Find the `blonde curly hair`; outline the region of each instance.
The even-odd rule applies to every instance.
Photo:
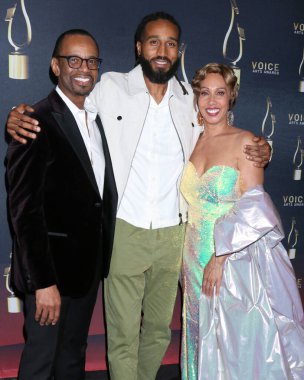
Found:
[[[194,95],[194,106],[197,110],[198,99],[200,95],[201,88],[200,87],[200,83],[205,79],[208,74],[213,73],[220,74],[223,78],[231,93],[231,96],[229,102],[229,110],[235,105],[237,96],[238,96],[239,86],[237,82],[237,78],[234,73],[233,69],[226,65],[218,63],[208,63],[201,68],[197,70],[191,84],[193,89]]]

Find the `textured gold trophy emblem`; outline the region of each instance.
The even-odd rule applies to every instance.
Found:
[[[301,166],[303,165],[304,155],[304,149],[301,149],[301,138],[302,137],[298,136],[297,143],[297,147],[294,154],[293,161],[294,168],[293,175],[293,179],[296,180],[301,180],[301,176],[302,172]]]
[[[236,22],[236,18],[239,14],[239,9],[237,5],[236,0],[230,0],[231,6],[231,17],[229,26],[224,39],[223,46],[223,54],[224,58],[230,60],[230,65],[233,69],[238,79],[238,83],[240,86],[240,78],[241,72],[240,68],[235,65],[239,62],[242,57],[243,51],[243,42],[245,39],[245,33],[244,29],[240,27],[238,23]],[[236,25],[239,44],[238,53],[234,58],[229,56],[228,51],[227,53],[228,47],[228,41],[235,26]]]
[[[30,20],[26,11],[24,0],[20,0],[20,5],[23,16],[25,21],[26,27],[26,42],[18,44],[13,41],[12,37],[12,33],[14,17],[15,12],[17,7],[17,3],[11,8],[7,9],[6,19],[4,20],[8,22],[8,40],[11,45],[16,51],[9,53],[9,78],[16,79],[27,79],[29,74],[28,73],[28,56],[24,53],[24,49],[30,44],[32,37],[32,32],[31,27]]]
[[[304,92],[304,48],[303,50],[303,55],[302,60],[299,67],[299,75],[301,79],[299,83],[299,92]]]
[[[267,97],[266,104],[266,111],[262,124],[262,133],[266,140],[268,142],[272,149],[272,154],[273,152],[273,142],[271,138],[272,137],[274,133],[276,120],[275,116],[271,111],[272,107],[272,103],[269,97]]]
[[[295,259],[296,253],[296,244],[297,246],[299,232],[298,231],[295,227],[296,223],[296,220],[293,216],[292,221],[292,223],[289,234],[288,235],[288,254],[290,259]]]
[[[18,313],[22,311],[22,301],[17,297],[15,295],[13,291],[10,287],[9,285],[10,281],[10,277],[11,267],[9,266],[7,267],[5,267],[4,272],[5,281],[7,290],[10,294],[7,298],[7,302],[8,312],[11,313]],[[12,256],[12,254],[9,255]]]

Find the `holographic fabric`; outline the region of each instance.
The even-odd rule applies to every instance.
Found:
[[[243,194],[231,210],[216,221],[214,228],[214,238],[217,256],[230,254],[225,261],[222,281],[219,296],[209,298],[202,294],[200,300],[199,357],[198,380],[304,380],[304,314],[294,272],[286,251],[281,243],[284,236],[280,218],[268,194],[264,191],[263,187],[259,185]]]
[[[199,327],[199,301],[202,291],[203,270],[214,251],[214,237],[213,232],[216,219],[225,214],[232,208],[236,200],[240,197],[239,182],[239,172],[235,169],[231,167],[221,165],[212,167],[201,176],[198,175],[193,164],[190,161],[186,166],[181,184],[181,189],[182,193],[189,205],[188,218],[188,224],[186,228],[185,242],[183,256],[183,268],[182,272],[183,292],[183,321],[182,352],[181,363],[183,380],[198,380],[198,349]]]

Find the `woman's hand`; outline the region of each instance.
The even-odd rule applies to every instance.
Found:
[[[223,269],[224,263],[227,257],[228,256],[215,257],[215,254],[213,254],[210,259],[208,263],[204,269],[204,272],[202,288],[203,293],[210,298],[213,294],[214,285],[216,288],[216,295],[219,295],[220,288],[222,279]]]

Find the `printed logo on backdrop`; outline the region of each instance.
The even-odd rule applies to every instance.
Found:
[[[275,129],[276,118],[272,111],[272,103],[270,97],[267,97],[266,102],[266,111],[262,124],[262,134],[271,147],[272,148],[271,159],[273,154],[273,142],[272,137],[274,133]]]
[[[26,53],[26,48],[30,45],[32,37],[31,23],[26,10],[24,0],[19,0],[15,5],[7,10],[6,18],[5,19],[8,23],[8,40],[10,44],[15,50],[9,54],[9,78],[16,79],[28,79],[29,75],[28,64],[29,66],[29,61],[28,57]],[[26,36],[23,37],[25,42],[19,43],[15,42],[12,37],[13,29],[17,29],[18,25],[14,22],[14,16],[17,8],[22,14],[26,27]]]
[[[302,289],[303,278],[298,278],[297,281],[297,285],[299,289]]]
[[[289,125],[303,126],[304,124],[304,114],[298,113],[288,113],[288,119]]]
[[[278,75],[279,75],[280,66],[279,63],[270,62],[260,61],[252,61],[251,66],[252,64],[252,72],[255,74]]]
[[[22,311],[22,300],[15,296],[15,295],[13,291],[10,287],[11,266],[9,266],[4,268],[4,272],[5,282],[6,289],[9,294],[7,298],[7,309],[9,313],[18,313]],[[12,257],[12,253],[10,253],[10,258]]]
[[[293,173],[293,180],[299,181],[302,177],[302,167],[304,159],[304,149],[301,148],[301,138],[302,137],[298,136],[297,143],[295,151],[293,158],[293,168],[294,166]]]
[[[296,227],[296,221],[295,217],[292,217],[291,227],[290,228],[287,241],[288,243],[288,254],[290,259],[295,259],[296,255],[296,251],[298,242],[299,231]]]
[[[293,25],[293,30],[294,34],[297,34],[304,35],[304,23],[296,22],[294,22]]]
[[[189,83],[186,73],[185,68],[185,54],[187,45],[185,43],[181,43],[179,47],[178,55],[180,59],[180,62],[182,74],[184,82]]]
[[[239,15],[239,9],[237,5],[236,0],[230,0],[231,10],[231,17],[229,26],[224,39],[223,46],[223,55],[225,59],[229,60],[230,66],[234,71],[238,79],[239,86],[240,84],[241,68],[237,67],[237,63],[241,60],[243,53],[243,41],[245,41],[245,30],[241,27],[239,25],[236,21]],[[231,45],[235,46],[237,44],[238,46],[233,53],[232,51]]]
[[[300,63],[299,70],[299,75],[301,79],[300,78],[299,87],[299,92],[304,92],[304,48],[303,50],[303,54],[302,59]]]
[[[304,196],[302,195],[283,195],[283,206],[286,207],[303,207],[304,205]]]

